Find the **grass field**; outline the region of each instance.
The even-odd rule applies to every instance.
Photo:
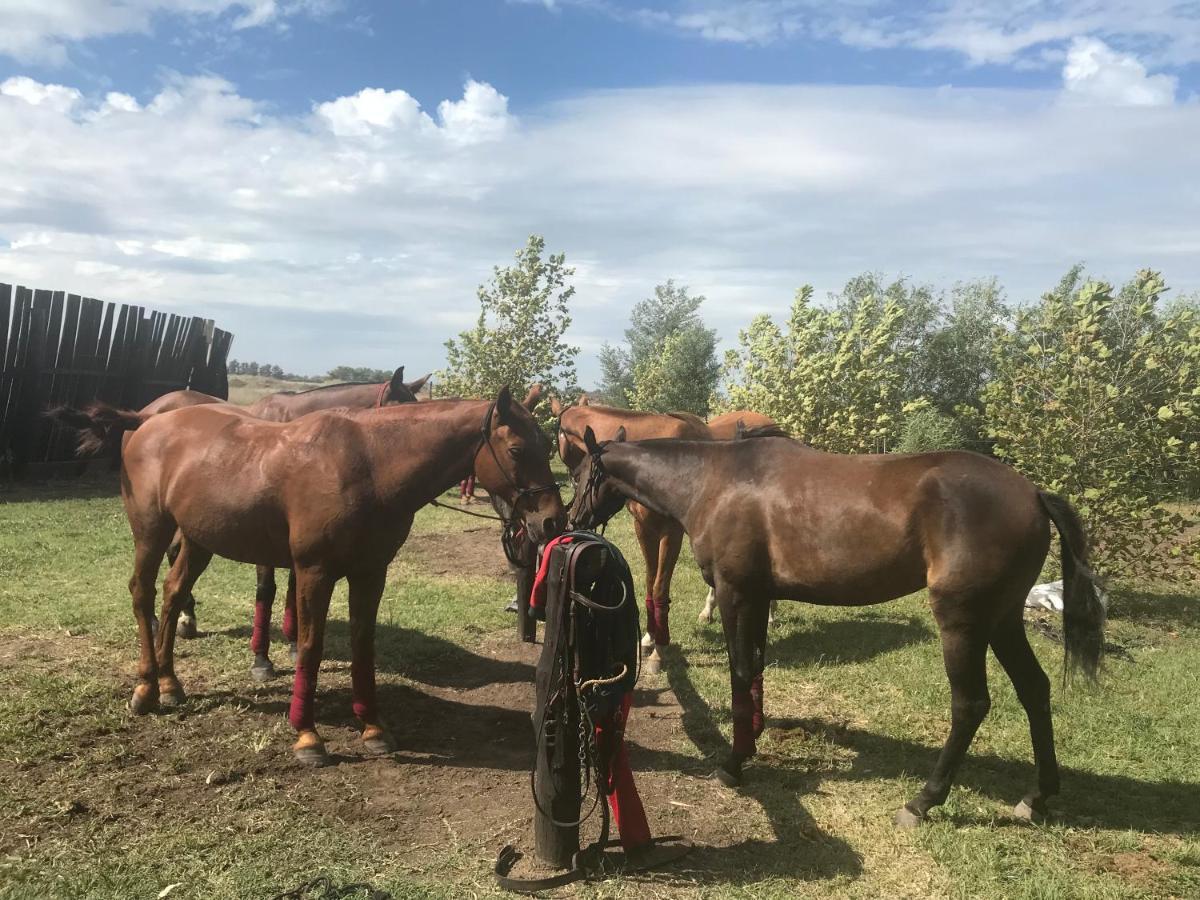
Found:
[[[191,697],[184,711],[133,719],[124,711],[137,662],[127,588],[131,542],[111,475],[0,492],[0,897],[140,897],[205,898],[266,898],[323,873],[339,884],[364,881],[399,898],[491,896],[490,866],[503,843],[532,847],[528,784],[533,648],[516,644],[503,605],[512,594],[490,524],[429,508],[393,565],[380,614],[380,691],[400,749],[393,759],[367,759],[357,744],[350,708],[344,590],[335,596],[317,706],[317,720],[340,764],[311,773],[292,763],[286,714],[289,678],[259,688],[247,678],[253,571],[217,560],[196,587],[201,638],[179,644],[179,674]],[[707,778],[729,735],[727,672],[719,628],[694,623],[705,589],[686,551],[676,577],[673,631],[680,645],[663,675],[643,678],[630,728],[634,767],[656,831],[684,833],[700,845],[682,864],[657,874],[565,889],[558,895],[593,897],[1198,897],[1200,889],[1200,601],[1192,594],[1116,591],[1108,638],[1123,650],[1110,658],[1100,686],[1061,689],[1061,646],[1034,632],[1034,648],[1055,682],[1054,712],[1064,786],[1048,825],[1022,828],[1009,811],[1034,780],[1026,720],[999,666],[990,661],[993,704],[947,805],[915,833],[894,830],[890,816],[921,784],[948,729],[949,695],[934,629],[921,594],[875,608],[844,612],[783,603],[771,640],[766,686],[768,728],[742,791],[729,791]],[[626,515],[609,530],[642,576]],[[274,661],[286,673],[286,655],[276,643]]]

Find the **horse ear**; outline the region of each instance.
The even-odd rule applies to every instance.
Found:
[[[563,407],[561,402],[557,396],[552,396],[550,400],[551,413],[556,417],[561,417],[563,411]]]
[[[415,395],[423,388],[432,376],[432,372],[412,382],[407,383],[406,387]]]
[[[591,426],[587,426],[583,434],[585,446],[589,454],[595,454],[599,452],[600,448],[594,432]]]
[[[405,386],[403,381],[404,371],[404,366],[400,366],[394,372],[389,382],[388,395],[395,398]]]
[[[615,442],[625,442],[627,436],[625,426],[621,425],[617,430],[615,438]]]
[[[592,404],[590,400],[587,393],[581,393],[577,405],[582,406],[588,406]]]
[[[735,440],[742,440],[745,436],[746,428],[744,419],[740,418],[736,421],[735,428]]]
[[[539,405],[543,395],[543,386],[540,384],[534,384],[530,389],[522,403],[525,408],[531,412]]]
[[[511,422],[513,418],[513,412],[512,408],[513,402],[511,392],[506,384],[500,391],[494,404],[497,424],[507,424]]]

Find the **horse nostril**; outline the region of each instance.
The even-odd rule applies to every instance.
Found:
[[[562,525],[560,524],[559,517],[548,517],[543,520],[542,526],[543,534],[549,537],[557,536],[562,530]]]

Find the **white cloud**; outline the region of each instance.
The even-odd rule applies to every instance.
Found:
[[[55,84],[43,84],[28,77],[16,76],[0,82],[0,95],[21,100],[33,106],[44,106],[48,109],[60,114],[70,113],[83,97],[78,90]]]
[[[1176,77],[1162,74],[1149,75],[1144,65],[1131,55],[1117,52],[1100,40],[1092,38],[1076,38],[1070,47],[1062,73],[1064,88],[1070,98],[1086,102],[1123,105],[1146,106],[1170,105],[1174,102],[1177,83]]]
[[[444,339],[474,319],[476,286],[533,231],[580,265],[572,338],[586,347],[619,337],[630,305],[670,276],[709,296],[704,315],[729,340],[754,312],[785,309],[797,284],[810,280],[822,291],[869,267],[939,282],[997,273],[1018,298],[1034,297],[1079,258],[1117,279],[1145,265],[1162,268],[1177,289],[1200,288],[1199,181],[1193,148],[1200,143],[1200,107],[1188,103],[1154,108],[1060,103],[1058,92],[735,86],[625,90],[584,94],[512,118],[502,93],[474,81],[430,117],[402,90],[367,89],[317,106],[312,114],[282,118],[220,78],[173,78],[144,102],[70,96],[71,87],[26,83],[0,97],[0,134],[19,136],[0,145],[0,279],[211,315],[237,334],[235,354],[309,371],[345,362],[436,368]]]
[[[291,0],[280,5],[276,0],[18,0],[0,3],[0,53],[23,61],[60,64],[67,60],[67,47],[73,43],[125,33],[150,33],[156,16],[179,15],[202,21],[211,21],[226,15],[234,15],[231,28],[240,29],[261,26],[295,14],[326,12],[331,0]]]

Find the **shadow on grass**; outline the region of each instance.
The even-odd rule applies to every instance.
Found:
[[[880,655],[933,639],[934,631],[927,622],[915,616],[904,619],[864,617],[841,619],[821,619],[812,623],[812,627],[796,629],[783,638],[769,641],[772,662],[783,667],[799,666],[821,661],[834,664],[843,664],[864,662]]]
[[[1200,627],[1200,597],[1183,593],[1169,593],[1135,592],[1119,590],[1113,592],[1110,608],[1110,618],[1116,621],[1127,621],[1146,626],[1172,629],[1181,627],[1195,629]]]
[[[109,468],[104,460],[83,460],[77,465],[88,467],[84,475],[76,475],[69,473],[75,464],[64,467],[63,474],[58,477],[31,477],[25,480],[15,481],[0,476],[0,501],[6,504],[35,502],[40,503],[59,501],[117,497],[120,493],[119,473]]]
[[[707,848],[690,856],[687,863],[689,875],[713,882],[734,883],[754,882],[773,876],[817,880],[862,874],[862,857],[845,841],[822,831],[799,798],[817,789],[821,777],[783,769],[756,769],[748,773],[742,792],[761,804],[775,835],[775,841],[748,840],[723,848]],[[705,754],[703,773],[711,773],[718,758],[729,748],[713,718],[709,707],[692,683],[686,662],[675,656],[668,659],[666,669],[669,684],[682,709],[682,725],[689,739]],[[639,768],[661,769],[661,760],[649,753],[645,759],[634,756]],[[688,758],[685,766],[696,769],[695,759]]]

